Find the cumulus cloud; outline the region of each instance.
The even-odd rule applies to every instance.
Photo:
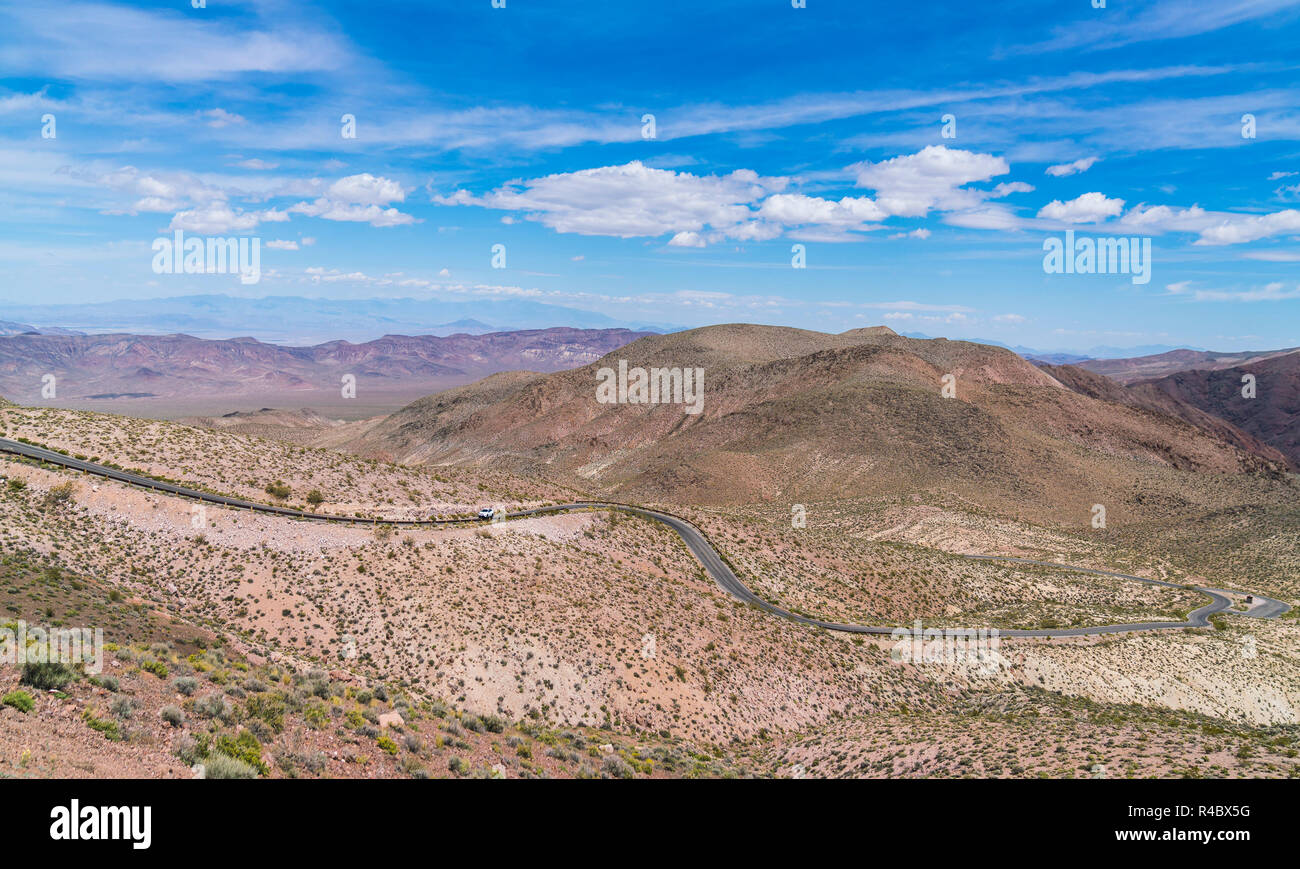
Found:
[[[365,222],[377,227],[389,227],[415,223],[415,218],[392,207],[384,207],[391,203],[404,201],[406,192],[399,183],[385,177],[362,173],[337,180],[327,188],[324,195],[310,202],[301,202],[290,207],[287,211],[328,220],[346,222]]]
[[[1100,158],[1095,156],[1091,156],[1066,163],[1048,166],[1045,171],[1048,176],[1063,177],[1081,173],[1091,168]]]
[[[1004,158],[932,145],[919,152],[876,163],[860,163],[846,168],[860,186],[876,189],[878,196],[820,197],[786,190],[788,178],[762,177],[750,170],[738,170],[727,175],[703,175],[650,167],[640,161],[512,182],[481,196],[463,190],[432,198],[439,205],[488,207],[512,212],[561,232],[629,238],[670,236],[670,246],[696,247],[724,240],[763,241],[787,233],[796,238],[824,241],[853,241],[891,216],[924,217],[932,211],[971,212],[963,225],[1011,228],[1017,222],[1009,208],[988,208],[986,201],[1034,189],[1023,182],[1002,183],[990,191],[965,187],[1010,171]]]
[[[1272,237],[1300,232],[1300,210],[1292,209],[1257,215],[1207,211],[1197,206],[1178,208],[1163,205],[1149,206],[1142,204],[1131,209],[1119,223],[1126,229],[1151,232],[1186,232],[1198,234],[1197,245],[1213,246],[1245,243]]]
[[[188,209],[176,212],[169,225],[169,229],[207,235],[217,235],[229,233],[244,233],[253,231],[262,222],[283,222],[289,219],[285,213],[273,210],[247,212],[233,208],[224,201],[214,201],[198,208]]]
[[[1088,192],[1068,201],[1054,200],[1037,212],[1039,218],[1070,223],[1094,223],[1118,216],[1123,212],[1124,200],[1115,198],[1108,198],[1099,192]]]
[[[347,203],[365,205],[387,205],[394,202],[404,202],[406,191],[396,181],[383,177],[377,177],[367,173],[363,173],[342,178],[334,182],[328,189],[327,195],[331,199]]]
[[[897,157],[877,163],[864,163],[853,166],[858,186],[876,191],[876,203],[888,215],[907,217],[925,217],[931,210],[954,211],[977,207],[990,196],[989,192],[967,189],[964,185],[989,179],[1009,172],[1010,168],[1005,158],[937,145],[931,145],[914,154]]]
[[[727,237],[733,231],[753,233],[755,228],[741,229],[753,219],[751,205],[770,193],[784,188],[786,180],[762,178],[750,170],[741,170],[722,176],[705,176],[648,167],[638,160],[626,164],[555,174],[527,181],[517,180],[477,198],[464,189],[447,196],[434,196],[434,202],[444,205],[473,205],[515,212],[560,232],[623,237],[675,235],[691,240],[671,243],[693,245],[707,230]]]
[[[124,213],[175,211],[188,205],[227,199],[225,191],[204,181],[196,175],[186,172],[144,172],[130,165],[106,172],[69,168],[58,171],[77,180],[93,184],[138,198]]]

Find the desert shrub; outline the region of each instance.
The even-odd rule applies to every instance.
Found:
[[[3,704],[14,708],[23,713],[29,713],[34,707],[34,699],[28,692],[19,689],[10,692],[0,699]]]
[[[502,717],[492,714],[480,716],[484,729],[493,733],[501,733],[505,729],[506,721]]]
[[[253,768],[260,774],[265,775],[269,771],[261,756],[261,745],[253,734],[247,730],[241,730],[238,735],[233,737],[227,733],[218,736],[213,746],[213,753],[222,754],[241,761]]]
[[[195,700],[193,708],[195,713],[204,718],[213,718],[227,720],[231,717],[233,710],[229,701],[222,695],[216,692],[212,692]]]
[[[258,777],[259,772],[257,768],[241,759],[235,758],[220,752],[213,752],[204,762],[204,779],[253,779]]]
[[[272,694],[258,694],[248,698],[245,707],[247,715],[262,722],[274,732],[279,734],[283,729],[283,722],[285,711],[285,703],[282,697]]]
[[[303,718],[308,727],[315,729],[320,729],[326,726],[329,720],[328,715],[323,705],[318,702],[312,702],[303,709]]]
[[[290,486],[286,484],[281,480],[277,480],[274,482],[270,483],[265,487],[265,491],[273,497],[279,500],[286,500],[290,495],[292,490]]]
[[[407,774],[417,779],[426,779],[430,777],[428,771],[419,760],[419,759],[412,755],[405,755],[401,761],[401,767]]]
[[[467,763],[458,756],[451,756],[448,761],[448,770],[454,773],[462,775],[466,773],[469,768]]]
[[[155,660],[144,661],[140,666],[141,670],[151,673],[161,679],[165,679],[169,672],[167,667],[163,662]]]
[[[377,740],[377,745],[384,751],[394,756],[398,753],[399,749],[397,744],[387,735],[380,735]]]
[[[119,680],[115,676],[107,675],[103,676],[89,677],[88,681],[95,685],[104,689],[112,693],[118,692],[120,688]]]
[[[47,492],[44,498],[44,502],[46,506],[57,506],[65,504],[72,500],[75,490],[74,484],[70,481],[51,487]]]
[[[120,696],[113,700],[109,710],[116,716],[124,720],[131,718],[136,706],[136,701],[132,698],[124,696]]]
[[[191,696],[197,689],[199,684],[197,678],[186,676],[175,678],[172,684],[176,691],[184,696]]]
[[[101,733],[108,739],[114,741],[122,740],[121,734],[116,721],[111,719],[102,719],[97,717],[91,709],[86,709],[83,715],[83,720],[91,729]]]
[[[163,721],[173,727],[178,727],[182,726],[184,720],[183,711],[177,706],[173,705],[169,705],[162,708],[160,712],[160,716]]]
[[[188,734],[182,734],[177,737],[174,743],[173,754],[179,758],[188,765],[192,766],[206,758],[208,754],[209,735],[205,733],[196,738]]]
[[[632,767],[621,757],[617,755],[607,755],[602,762],[600,772],[602,778],[613,779],[631,779],[635,775]]]
[[[481,732],[485,729],[482,721],[476,716],[469,714],[463,714],[461,720],[462,725],[468,730],[474,732]]]
[[[34,662],[24,664],[20,682],[40,690],[59,689],[78,678],[77,672],[66,664],[48,662],[44,663]]]
[[[325,501],[323,494],[318,489],[313,489],[307,493],[306,498],[307,502],[313,506],[318,506]]]

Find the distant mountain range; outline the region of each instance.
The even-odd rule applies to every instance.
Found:
[[[964,338],[963,340],[1007,348],[1029,360],[1054,364],[1065,364],[1092,359],[1129,358],[1178,350],[1189,349],[1170,345],[1142,345],[1126,348],[1103,345],[1095,346],[1086,350],[1068,350],[1062,349],[1046,350],[1033,348],[1022,345],[1012,345],[995,339],[979,338]],[[900,334],[905,337],[926,340],[933,340],[933,336],[918,332],[905,332]]]
[[[584,365],[619,347],[651,333],[617,329],[588,330],[563,327],[550,329],[453,335],[448,337],[391,335],[361,344],[333,341],[311,346],[287,346],[265,343],[249,337],[212,341],[187,335],[56,335],[18,334],[0,338],[0,394],[24,404],[41,403],[45,376],[54,375],[57,400],[81,399],[237,397],[299,393],[305,402],[324,392],[339,396],[343,375],[352,375],[359,390],[398,388],[431,392],[507,370],[551,372]]]
[[[41,328],[27,324],[4,320],[0,320],[0,337],[30,333],[37,334],[54,334],[69,335],[84,334],[76,331],[57,327]]]
[[[680,328],[672,325],[625,322],[598,313],[526,300],[443,301],[434,299],[382,298],[347,300],[283,296],[244,298],[221,295],[198,295],[153,299],[142,299],[80,304],[0,304],[0,316],[20,329],[0,333],[13,334],[24,331],[70,334],[90,333],[185,334],[202,338],[223,339],[246,336],[280,344],[309,345],[340,339],[361,342],[389,334],[448,335],[540,329],[559,326],[583,329],[625,328],[633,331],[666,332]],[[28,323],[40,324],[41,328],[24,325]]]

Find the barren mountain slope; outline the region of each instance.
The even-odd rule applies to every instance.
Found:
[[[1008,350],[974,343],[904,338],[882,328],[831,335],[777,327],[731,325],[641,339],[586,367],[543,377],[500,376],[418,401],[375,426],[345,447],[364,456],[410,463],[491,465],[544,476],[622,499],[714,503],[809,499],[923,490],[937,485],[978,494],[982,499],[1068,508],[1131,479],[1134,464],[1228,473],[1279,468],[1178,419],[1075,393]],[[704,370],[703,412],[689,415],[681,404],[600,404],[596,399],[597,369],[622,361],[633,367],[698,367]],[[955,399],[940,395],[946,374],[955,376]]]
[[[1041,364],[1039,367],[1076,392],[1096,398],[1149,410],[1154,413],[1182,419],[1224,441],[1270,461],[1292,463],[1282,452],[1224,419],[1146,383],[1136,383],[1126,386],[1105,376],[1074,365],[1053,365]]]
[[[1300,466],[1300,350],[1227,369],[1182,371],[1162,378],[1136,383],[1131,388],[1139,394],[1171,398],[1226,420],[1287,456],[1294,463]],[[1248,374],[1255,376],[1255,395],[1252,399],[1243,395],[1243,377]]]

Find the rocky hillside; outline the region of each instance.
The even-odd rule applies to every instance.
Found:
[[[1160,378],[1133,384],[1133,390],[1143,395],[1181,402],[1224,420],[1284,454],[1294,464],[1300,466],[1300,350],[1220,370],[1200,370],[1182,371]],[[1243,396],[1243,377],[1248,374],[1255,377],[1255,398]]]
[[[1176,417],[1077,392],[1006,349],[964,342],[904,338],[883,327],[832,335],[780,327],[726,325],[642,339],[582,368],[550,375],[503,374],[415,402],[352,440],[346,448],[369,457],[428,464],[486,464],[561,480],[611,497],[703,503],[727,503],[896,494],[942,487],[1021,504],[1035,502],[1063,507],[1132,480],[1134,465],[1231,474],[1279,470],[1281,465]],[[621,360],[635,367],[691,367],[705,371],[701,413],[688,413],[685,404],[600,403],[596,392],[600,368],[617,369]],[[956,395],[947,399],[942,392],[948,375]]]

